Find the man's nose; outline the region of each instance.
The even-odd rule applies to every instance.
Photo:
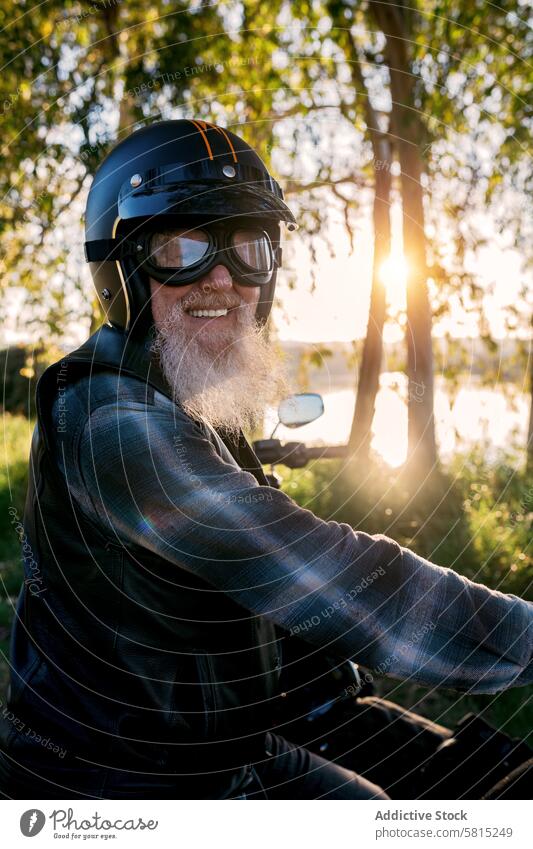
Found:
[[[213,267],[209,272],[202,280],[201,285],[204,290],[208,289],[211,291],[228,291],[232,289],[233,285],[233,280],[230,272],[224,265],[220,264]]]

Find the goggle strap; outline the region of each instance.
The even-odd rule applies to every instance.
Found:
[[[85,258],[87,262],[113,261],[120,260],[128,256],[134,255],[137,251],[136,243],[128,239],[101,239],[97,240],[92,240],[84,243]]]
[[[134,256],[138,254],[140,245],[130,239],[125,238],[120,240],[114,239],[101,239],[88,241],[84,243],[85,258],[87,262],[95,262],[114,261],[121,260],[128,256]],[[282,249],[279,244],[273,251],[274,264],[281,268],[282,262]]]

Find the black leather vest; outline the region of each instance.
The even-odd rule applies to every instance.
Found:
[[[29,484],[23,524],[26,537],[25,581],[19,597],[12,639],[12,672],[8,708],[25,730],[11,722],[5,748],[18,760],[47,758],[54,745],[67,751],[63,762],[78,758],[131,770],[184,773],[239,769],[253,759],[264,756],[264,737],[278,692],[280,642],[274,626],[261,617],[254,616],[186,571],[140,547],[121,547],[77,508],[57,467],[51,446],[50,413],[65,368],[69,382],[102,369],[138,377],[139,399],[149,404],[155,388],[168,396],[168,388],[144,346],[130,342],[122,332],[104,325],[80,348],[45,371],[36,388],[38,423],[32,446]],[[240,466],[253,472],[260,483],[266,484],[262,469],[243,436],[235,443],[223,440]],[[97,380],[91,382],[91,406],[99,403]],[[37,742],[24,731],[29,727],[41,738]]]

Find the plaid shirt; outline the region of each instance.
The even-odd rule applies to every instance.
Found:
[[[156,391],[153,404],[138,402],[127,388],[139,383],[132,378],[107,374],[92,375],[91,381],[109,382],[109,400],[88,411],[88,377],[70,386],[60,404],[70,412],[58,446],[57,459],[75,501],[83,513],[116,542],[145,548],[204,580],[254,614],[259,614],[313,645],[392,677],[465,691],[490,693],[533,682],[533,604],[512,595],[501,594],[427,560],[382,534],[370,535],[342,523],[321,520],[279,490],[259,485],[254,476],[240,468],[216,433],[192,420],[168,398]]]

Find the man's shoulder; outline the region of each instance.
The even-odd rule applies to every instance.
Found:
[[[141,378],[120,372],[109,370],[100,370],[90,373],[76,374],[62,384],[58,382],[51,410],[52,422],[57,427],[59,419],[68,421],[70,432],[78,434],[89,424],[93,428],[105,422],[107,427],[114,420],[117,425],[124,424],[128,418],[142,418],[150,430],[149,421],[168,422],[174,431],[192,428],[213,441],[211,430],[189,417],[179,404]]]
[[[154,405],[154,392],[141,381],[131,376],[108,370],[102,370],[91,372],[81,372],[78,368],[74,374],[67,367],[63,373],[60,368],[55,371],[55,384],[53,388],[52,407],[52,417],[55,418],[59,409],[70,410],[86,417],[90,416],[93,411],[102,406],[130,401],[150,405]]]
[[[48,408],[52,430],[62,435],[62,442],[68,434],[76,441],[87,424],[96,427],[99,421],[123,421],[131,415],[145,418],[151,414],[158,417],[171,417],[177,427],[180,421],[188,419],[184,413],[172,400],[150,386],[147,382],[128,374],[109,370],[99,370],[85,373],[67,368],[62,376],[61,369],[57,370],[52,383],[52,397],[43,403],[43,409]]]

